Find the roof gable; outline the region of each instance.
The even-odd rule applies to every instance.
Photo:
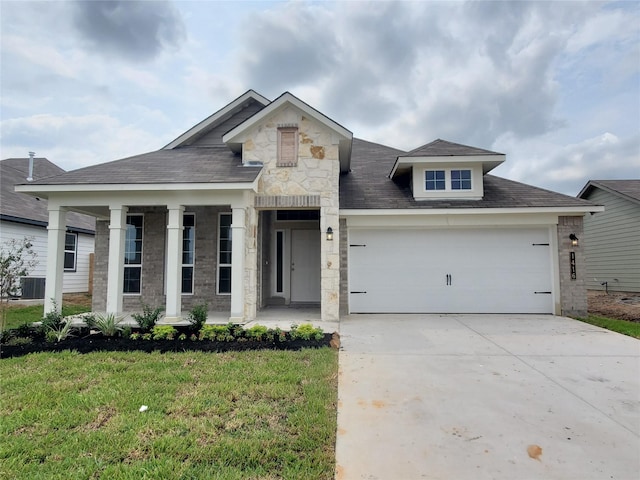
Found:
[[[481,165],[482,169],[482,174],[486,174],[505,161],[505,155],[500,153],[447,141],[441,139],[437,139],[432,142],[417,148],[407,153],[398,156],[389,174],[391,178],[405,173],[415,165],[424,164],[449,164],[453,167],[459,163]]]
[[[456,143],[440,139],[437,139],[427,144],[419,147],[411,151],[403,156],[408,157],[461,156],[490,155],[504,155],[500,153]]]
[[[241,152],[245,134],[261,122],[282,109],[291,106],[333,131],[339,138],[339,147],[340,167],[342,172],[348,171],[350,167],[351,145],[353,136],[351,132],[339,124],[307,104],[288,92],[286,92],[279,97],[263,109],[245,121],[228,132],[223,137],[223,141],[235,152]]]
[[[252,105],[259,110],[263,108],[271,102],[268,99],[252,90],[251,89],[196,125],[162,148],[165,149],[171,149],[191,145],[206,135],[217,127],[229,122],[234,116],[238,117],[238,121],[241,122],[247,118],[237,115]],[[232,124],[224,130],[235,127],[238,123]],[[254,107],[250,112],[250,114],[256,113]]]
[[[599,188],[617,196],[624,198],[640,205],[640,179],[630,179],[628,180],[590,180],[580,192],[577,197],[586,199],[595,188]]]

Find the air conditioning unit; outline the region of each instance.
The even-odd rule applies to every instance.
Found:
[[[44,299],[45,295],[45,286],[46,278],[42,277],[22,277],[21,280],[21,293],[22,291],[21,299]]]

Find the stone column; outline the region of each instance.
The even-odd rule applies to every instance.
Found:
[[[106,312],[118,315],[122,313],[123,305],[124,260],[126,225],[126,219],[128,207],[119,205],[110,207],[109,242],[109,254],[108,267]]]
[[[338,209],[332,206],[330,207],[321,207],[321,217],[320,221],[321,235],[321,317],[322,321],[339,321],[340,269],[340,226],[339,222]],[[331,228],[333,232],[333,240],[327,240],[326,233],[328,228]]]
[[[166,313],[164,321],[169,323],[177,321],[181,319],[181,315],[182,261],[182,243],[184,206],[169,206],[168,220],[167,225],[167,276]]]
[[[45,290],[44,309],[45,315],[58,309],[62,307],[63,280],[64,268],[64,251],[66,227],[66,209],[59,207],[49,207],[48,238],[46,278]]]
[[[244,321],[244,269],[245,237],[245,209],[233,207],[232,210],[232,222],[231,226],[232,240],[232,256],[231,279],[231,304],[230,321],[238,323]]]

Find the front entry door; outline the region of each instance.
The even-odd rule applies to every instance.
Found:
[[[316,230],[291,230],[292,243],[291,262],[291,302],[311,302],[315,303],[320,302],[320,232]]]

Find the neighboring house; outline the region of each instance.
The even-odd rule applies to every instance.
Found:
[[[37,255],[37,265],[22,282],[22,297],[27,298],[44,298],[44,287],[47,270],[47,226],[49,219],[46,199],[21,193],[15,192],[15,185],[26,182],[29,175],[29,158],[11,158],[0,161],[1,196],[0,201],[0,244],[13,239],[32,238],[33,249]],[[89,288],[90,255],[94,250],[95,222],[93,217],[76,213],[68,213],[63,243],[59,247],[59,251],[63,258],[62,292],[66,293],[87,292]],[[32,172],[33,181],[41,181],[47,178],[66,172],[45,158],[34,158]]]
[[[586,259],[588,289],[608,290],[626,292],[640,292],[640,180],[590,180],[577,196],[605,207],[604,212],[586,216],[584,220],[584,248]]]
[[[353,138],[351,132],[288,92],[271,101],[250,90],[160,150],[73,171],[48,179],[17,187],[19,191],[49,198],[49,242],[55,250],[63,243],[64,208],[93,213],[97,219],[93,310],[116,313],[139,310],[141,302],[165,306],[166,321],[174,321],[195,304],[207,302],[210,308],[228,312],[232,321],[253,320],[261,309],[272,304],[320,306],[322,320],[337,320],[341,314],[370,312],[505,313],[585,314],[587,306],[582,248],[572,246],[570,234],[581,236],[584,213],[603,209],[588,202],[487,174],[506,159],[503,154],[438,140],[408,152]],[[52,279],[46,298],[60,299],[61,286]]]

